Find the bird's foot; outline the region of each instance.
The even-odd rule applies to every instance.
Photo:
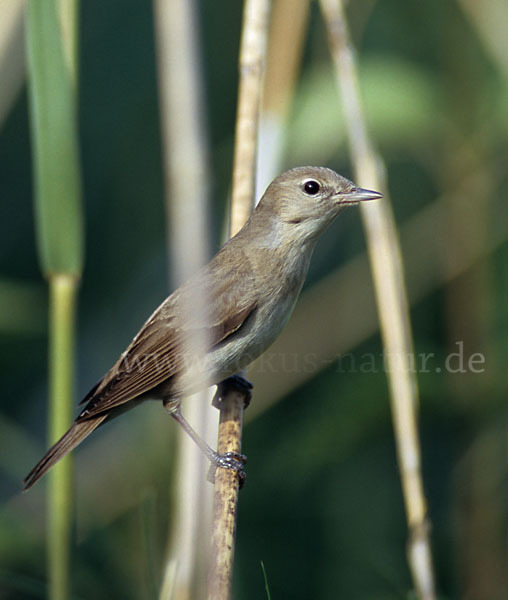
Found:
[[[180,398],[173,398],[169,397],[171,398],[163,398],[163,405],[167,412],[171,415],[174,413],[178,413],[180,412],[181,400]]]
[[[191,438],[210,461],[211,465],[208,474],[208,480],[214,483],[215,479],[215,474],[217,467],[230,469],[236,472],[239,480],[239,487],[242,487],[246,479],[246,475],[243,468],[247,460],[246,456],[236,452],[228,452],[220,454],[211,448],[197,433],[190,425],[180,412],[180,403],[178,399],[164,399],[164,406],[171,416]]]
[[[225,379],[217,384],[217,389],[212,400],[212,405],[219,409],[223,398],[230,390],[237,391],[244,394],[245,400],[244,408],[246,409],[249,405],[252,398],[252,394],[253,384],[240,374],[235,374]]]
[[[212,459],[210,456],[211,463],[207,478],[211,483],[215,483],[215,479],[216,469],[219,468],[229,469],[235,471],[239,480],[239,488],[242,488],[246,479],[246,474],[244,468],[243,468],[247,461],[247,457],[245,455],[235,452],[227,452],[223,454],[214,453],[216,454]]]

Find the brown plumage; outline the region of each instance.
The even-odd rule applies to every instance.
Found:
[[[287,321],[304,282],[314,245],[319,235],[344,207],[365,200],[382,197],[379,193],[361,189],[331,170],[318,167],[300,167],[283,173],[271,183],[249,220],[239,233],[221,248],[215,257],[193,277],[169,296],[150,317],[117,362],[81,402],[86,404],[71,427],[57,443],[53,445],[25,479],[25,489],[29,488],[57,462],[101,424],[148,398],[160,399],[165,402],[190,394],[205,386],[217,383],[241,369],[258,357],[277,337]],[[193,346],[187,341],[197,335],[206,340],[205,361],[197,365],[189,353]],[[191,310],[197,297],[206,299],[198,311]]]

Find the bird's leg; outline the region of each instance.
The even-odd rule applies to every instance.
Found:
[[[212,449],[202,437],[195,431],[182,414],[180,408],[181,401],[178,399],[165,399],[163,402],[164,406],[172,418],[178,423],[210,461],[211,465],[208,475],[208,478],[213,484],[215,479],[215,471],[217,467],[225,468],[233,470],[237,473],[239,479],[240,487],[242,487],[246,477],[243,467],[248,459],[244,455],[234,452],[229,452],[221,454]]]
[[[253,384],[240,374],[238,373],[225,379],[217,384],[217,389],[212,400],[212,405],[219,409],[222,398],[229,390],[234,390],[244,394],[245,400],[245,409],[248,407],[252,398],[252,394]]]

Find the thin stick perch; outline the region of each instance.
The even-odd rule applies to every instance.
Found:
[[[270,0],[246,0],[239,62],[240,74],[234,161],[230,235],[239,231],[248,218],[254,205],[256,156],[261,95],[267,43]],[[231,470],[217,469],[215,482],[211,565],[210,563],[209,600],[228,600],[231,596],[231,591],[239,484],[237,473]],[[245,399],[244,393],[231,391],[222,398],[218,438],[218,453],[241,452],[241,437]]]

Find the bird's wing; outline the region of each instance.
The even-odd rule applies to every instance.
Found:
[[[253,287],[248,274],[243,275],[233,270],[226,273],[222,272],[219,282],[214,276],[214,269],[208,269],[205,278],[201,277],[202,282],[197,278],[170,296],[149,319],[127,349],[113,367],[82,401],[89,403],[78,416],[78,420],[87,419],[121,405],[147,392],[171,377],[179,373],[186,358],[186,344],[189,337],[202,333],[210,349],[215,346],[240,329],[257,305],[257,294],[245,293]],[[189,295],[197,292],[206,294],[206,305],[214,308],[206,314],[189,319],[189,315],[182,316],[178,309]],[[203,286],[203,278],[209,285]]]

